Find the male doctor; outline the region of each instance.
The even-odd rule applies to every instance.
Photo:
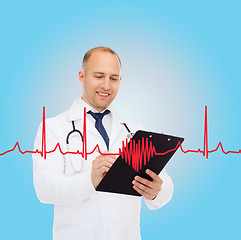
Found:
[[[79,154],[62,154],[58,148],[53,153],[48,153],[45,160],[40,154],[33,154],[33,173],[36,193],[40,201],[44,203],[54,204],[54,215],[53,238],[57,240],[93,240],[134,240],[141,239],[140,232],[140,221],[141,197],[111,193],[99,192],[95,189],[106,173],[110,169],[117,157],[112,155],[101,155],[96,151],[89,155],[86,160]],[[71,152],[82,151],[82,140],[84,109],[86,107],[86,118],[87,152],[91,152],[98,143],[101,152],[118,152],[122,142],[128,136],[128,131],[135,132],[143,127],[119,116],[110,105],[117,95],[121,79],[120,73],[121,67],[120,59],[114,51],[105,47],[98,47],[88,51],[83,58],[83,70],[79,70],[79,79],[83,87],[82,96],[74,102],[69,110],[55,117],[46,120],[46,151],[54,150],[58,142],[62,152]],[[149,209],[157,209],[164,205],[171,199],[173,192],[173,183],[164,168],[159,175],[147,170],[153,181],[149,181],[137,176],[133,181],[133,188],[142,195]],[[34,148],[40,150],[42,145],[42,124],[40,124],[35,142]],[[80,134],[76,131],[68,136],[73,129],[80,131]]]

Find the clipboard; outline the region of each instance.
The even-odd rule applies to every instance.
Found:
[[[182,143],[184,140],[184,138],[180,137],[163,134],[152,132],[143,131],[139,130],[134,135],[132,139],[128,144],[128,149],[130,149],[130,144],[135,143],[143,143],[143,138],[145,143],[147,143],[146,149],[151,146],[154,147],[157,154],[150,156],[149,161],[144,159],[144,155],[139,159],[139,163],[141,167],[137,172],[124,156],[119,155],[119,156],[99,184],[96,189],[98,191],[115,193],[131,195],[137,196],[141,196],[138,192],[134,190],[132,182],[135,176],[137,175],[152,181],[152,178],[147,174],[145,172],[146,169],[150,169],[157,174],[159,174],[177,150],[179,147],[178,142]],[[124,151],[126,151],[127,145]]]

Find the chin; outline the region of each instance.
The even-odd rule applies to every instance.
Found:
[[[105,105],[96,104],[94,105],[93,105],[96,110],[100,111],[101,109],[101,111],[109,106],[105,104]]]

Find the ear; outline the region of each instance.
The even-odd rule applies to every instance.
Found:
[[[122,80],[122,76],[120,76],[120,82]]]
[[[81,70],[79,72],[79,80],[83,85],[84,77],[85,77],[84,72],[85,71]]]

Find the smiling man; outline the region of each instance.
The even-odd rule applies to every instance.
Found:
[[[128,239],[132,240],[141,239],[140,232],[140,219],[141,201],[140,197],[111,193],[99,192],[95,189],[116,160],[116,156],[110,155],[101,155],[96,151],[88,155],[86,161],[81,154],[61,154],[59,150],[47,155],[46,161],[40,154],[33,154],[34,185],[39,200],[44,203],[54,204],[54,217],[53,236],[55,240],[96,239],[101,240]],[[86,135],[88,139],[86,148],[89,154],[98,144],[101,151],[118,152],[123,140],[127,137],[128,131],[135,132],[143,127],[125,119],[118,115],[110,105],[118,93],[121,78],[120,74],[121,62],[117,54],[111,49],[104,47],[98,47],[88,51],[83,58],[83,69],[79,71],[79,79],[83,87],[81,98],[75,101],[69,110],[55,117],[46,120],[46,141],[47,151],[54,149],[58,142],[63,152],[82,152],[83,140],[82,134],[84,115],[86,108]],[[171,179],[164,168],[158,176],[150,170],[146,172],[153,178],[152,182],[137,176],[133,182],[133,188],[143,196],[146,204],[151,209],[157,209],[164,205],[171,199],[173,191],[173,184]],[[39,128],[35,142],[35,149],[41,149],[42,123]]]

